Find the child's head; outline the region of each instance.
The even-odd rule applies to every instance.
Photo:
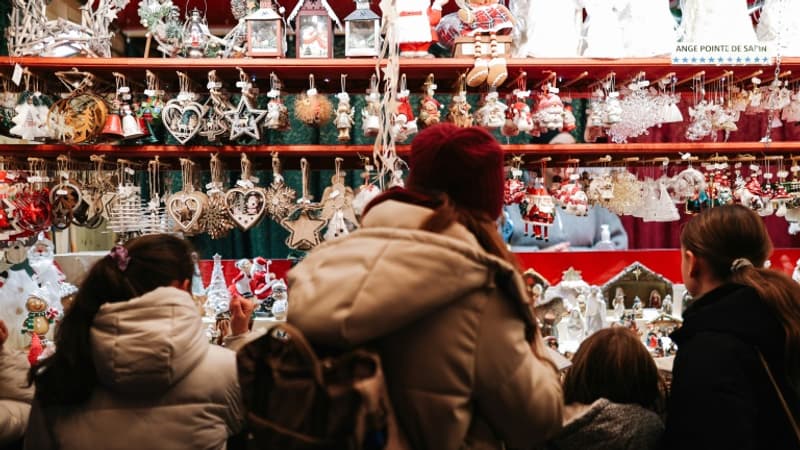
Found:
[[[657,368],[651,356],[636,334],[624,327],[613,327],[599,330],[583,341],[572,359],[572,365],[566,376],[563,389],[566,404],[575,403],[590,404],[601,397],[617,403],[637,404],[647,408],[654,408],[660,398],[660,381]]]
[[[91,307],[96,311],[102,303],[124,301],[138,297],[159,287],[172,286],[182,288],[186,282],[191,280],[194,273],[193,249],[187,241],[168,234],[157,234],[144,236],[128,241],[125,245],[116,247],[109,255],[97,261],[88,273],[82,284],[75,301]]]

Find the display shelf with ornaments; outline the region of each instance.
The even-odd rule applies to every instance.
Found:
[[[135,80],[138,73],[143,79],[145,70],[151,70],[165,81],[175,81],[175,70],[185,70],[192,79],[204,80],[209,70],[217,70],[224,81],[238,82],[238,68],[259,79],[268,79],[272,71],[279,76],[287,89],[303,89],[309,72],[315,74],[321,91],[325,91],[327,83],[336,91],[341,73],[348,75],[348,82],[360,91],[369,85],[369,77],[387,64],[374,58],[317,58],[311,59],[293,58],[229,59],[201,58],[197,59],[153,58],[83,58],[0,57],[0,67],[10,74],[16,65],[27,68],[42,78],[51,77],[53,73],[70,67],[93,73],[102,79],[113,80],[113,72],[121,72]],[[678,90],[690,91],[692,87],[689,81],[700,72],[708,81],[728,72],[732,79],[750,80],[748,76],[759,70],[765,75],[764,83],[771,81],[767,76],[775,66],[768,64],[762,66],[706,65],[673,65],[670,58],[635,58],[613,59],[575,58],[509,58],[507,62],[509,77],[504,86],[510,86],[516,75],[524,71],[532,83],[540,82],[553,72],[557,73],[560,83],[567,83],[574,96],[585,95],[588,87],[612,73],[620,84],[633,79],[644,72],[649,79],[656,80],[669,76],[678,80]],[[473,67],[474,57],[454,58],[400,58],[400,72],[406,74],[410,86],[421,86],[430,73],[434,72],[443,87],[454,85],[459,75]],[[785,70],[800,69],[800,57],[784,57],[780,65]]]
[[[68,154],[74,157],[88,156],[99,153],[106,153],[111,156],[128,157],[139,156],[143,158],[155,156],[175,157],[206,156],[211,152],[219,152],[221,156],[238,157],[243,153],[266,156],[276,152],[284,157],[311,156],[332,156],[355,157],[372,153],[373,145],[337,145],[315,144],[261,145],[222,145],[218,146],[200,145],[123,145],[110,143],[80,145],[60,144],[34,144],[0,145],[0,155],[13,156],[26,156],[34,154],[42,156]],[[726,154],[733,157],[740,154],[791,154],[800,152],[800,141],[777,141],[767,146],[758,142],[683,142],[679,143],[661,142],[646,142],[619,144],[612,143],[550,144],[501,144],[508,155],[524,154],[550,156],[556,161],[580,155],[613,155],[615,159],[623,156],[630,157],[654,157],[665,156],[679,158],[679,153],[708,154]],[[397,154],[406,155],[410,149],[410,144],[397,145]]]

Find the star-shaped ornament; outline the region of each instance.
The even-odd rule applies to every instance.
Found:
[[[285,218],[279,223],[291,233],[285,242],[289,248],[307,251],[318,245],[321,241],[321,231],[327,224],[327,220],[320,219],[313,217],[310,213],[310,209],[302,206],[298,208],[299,213],[295,219]]]
[[[247,95],[241,95],[236,109],[227,111],[224,114],[225,119],[230,123],[230,139],[235,140],[245,134],[257,140],[260,140],[260,124],[266,115],[268,111],[253,108]]]

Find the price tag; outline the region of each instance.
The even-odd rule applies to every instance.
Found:
[[[310,96],[314,96],[318,94],[318,91],[314,88],[310,89],[309,88],[306,92],[307,96],[312,97]]]
[[[58,189],[56,192],[57,195],[60,196],[66,196],[68,195],[68,191],[64,189]]]
[[[23,73],[23,69],[19,64],[15,64],[15,65],[12,76],[12,81],[13,81],[15,85],[19,86],[22,79]]]
[[[249,181],[254,184],[256,184],[260,182],[259,178],[254,176],[250,176]]]
[[[556,87],[552,87],[551,85],[548,89],[549,93],[553,94],[557,94],[561,91]]]
[[[247,180],[238,180],[237,183],[238,186],[244,188],[249,189],[253,187],[253,183]]]
[[[521,169],[512,169],[511,171],[512,177],[521,177],[523,173]]]
[[[135,171],[131,168],[130,167],[126,167],[124,170],[125,173],[129,175],[134,175],[135,173]]]
[[[144,89],[144,94],[149,97],[155,96],[155,90],[151,89],[146,89],[145,91]]]

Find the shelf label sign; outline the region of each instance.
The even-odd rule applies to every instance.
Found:
[[[776,54],[774,46],[762,43],[737,43],[678,43],[674,52],[671,57],[672,64],[679,65],[773,65]]]

